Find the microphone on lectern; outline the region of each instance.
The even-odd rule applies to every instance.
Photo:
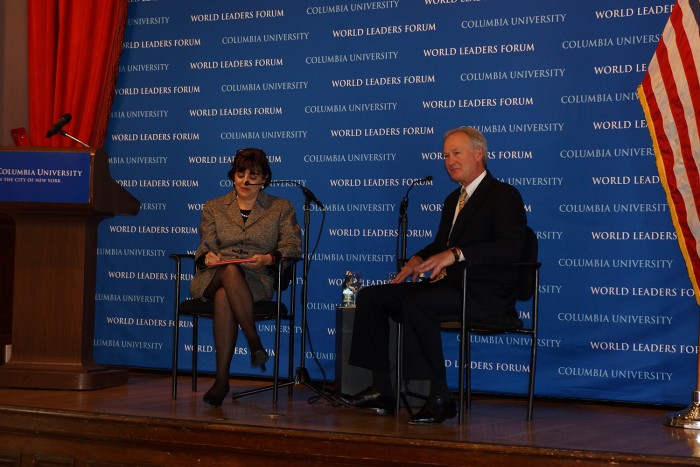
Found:
[[[60,119],[47,131],[46,138],[51,137],[58,133],[62,128],[64,126],[70,122],[72,118],[71,114],[67,113],[60,117]]]
[[[265,185],[265,182],[261,183],[252,183],[247,180],[244,183],[245,186],[258,186]]]

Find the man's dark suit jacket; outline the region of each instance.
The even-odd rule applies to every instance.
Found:
[[[453,229],[452,223],[460,192],[458,188],[446,198],[437,234],[433,242],[415,254],[424,259],[455,245],[461,250],[468,266],[469,315],[477,321],[505,315],[513,316],[515,300],[515,285],[517,278],[517,271],[513,268],[495,267],[490,265],[517,262],[520,258],[525,242],[527,221],[522,197],[516,188],[495,178],[488,172],[458,216]],[[447,276],[444,280],[459,286],[462,276],[460,267],[454,265],[447,268]]]

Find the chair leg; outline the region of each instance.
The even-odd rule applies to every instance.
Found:
[[[471,356],[470,335],[467,331],[464,337],[465,341],[463,345],[465,346],[465,360],[461,363],[467,367],[464,369],[466,376],[466,380],[462,383],[466,385],[466,410],[471,413]],[[464,420],[464,416],[462,413],[462,419],[460,423]]]
[[[531,349],[530,370],[528,390],[528,401],[527,418],[527,422],[532,420],[534,397],[534,392],[536,369],[537,335],[533,333],[532,338]]]
[[[273,405],[276,406],[278,400],[279,380],[279,363],[281,343],[281,318],[279,310],[279,302],[280,298],[278,296],[278,312],[276,318],[276,325],[275,332],[274,347],[275,359],[273,367],[273,386],[272,390],[273,394],[272,398],[273,400]]]
[[[403,352],[403,324],[396,322],[396,359],[395,366],[396,370],[395,387],[395,413],[399,414],[402,400],[409,411],[410,411],[410,407],[405,399],[405,394],[403,390],[402,358]]]
[[[295,324],[293,319],[289,319],[289,325],[288,360],[288,380],[293,383],[295,367],[294,366],[294,358],[295,328]],[[290,383],[291,384],[287,384],[288,390],[288,396],[291,397],[293,393],[294,384]]]
[[[178,366],[179,340],[179,315],[176,310],[175,315],[173,337],[172,364],[172,380],[171,397],[174,401],[177,397],[177,388]],[[177,307],[177,302],[175,306]]]
[[[467,273],[467,268],[463,269],[462,276],[461,305],[461,317],[459,355],[459,369],[458,373],[459,377],[458,388],[459,393],[458,420],[458,424],[462,424],[464,420],[464,416],[465,408],[464,403],[465,365],[467,365],[466,372],[467,409],[471,411],[471,383],[470,376],[471,360],[469,334],[467,331]]]
[[[467,407],[470,400],[470,392],[469,369],[470,355],[469,346],[467,341],[468,335],[465,330],[465,325],[463,322],[460,334],[459,356],[458,385],[459,402],[458,405],[458,416],[457,418],[458,424],[462,424],[464,420],[465,404],[465,380],[466,378]]]
[[[197,380],[198,346],[198,316],[194,315],[193,318],[193,336],[192,343],[193,341],[192,356],[192,391],[195,392],[197,391]]]

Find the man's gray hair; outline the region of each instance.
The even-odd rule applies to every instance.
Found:
[[[461,133],[465,134],[469,139],[473,148],[481,148],[483,152],[482,163],[484,168],[487,168],[488,154],[488,147],[486,139],[482,133],[477,128],[464,126],[462,127],[452,129],[446,132],[443,137],[443,143],[451,134]]]

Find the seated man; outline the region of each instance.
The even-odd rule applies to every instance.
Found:
[[[448,131],[443,137],[445,166],[450,178],[461,186],[446,197],[438,230],[434,241],[418,252],[407,261],[392,283],[368,287],[360,291],[357,299],[349,363],[372,370],[372,386],[353,396],[339,396],[340,403],[386,415],[394,414],[395,401],[390,372],[389,349],[389,319],[404,323],[404,346],[403,361],[405,377],[412,380],[430,380],[430,395],[424,406],[409,419],[410,424],[437,424],[456,415],[456,405],[447,386],[440,323],[459,314],[461,309],[461,270],[453,264],[463,262],[470,266],[468,293],[470,321],[505,323],[518,327],[523,326],[514,311],[517,271],[490,270],[485,264],[504,264],[519,261],[526,237],[526,217],[523,200],[515,187],[497,180],[486,170],[488,157],[487,144],[483,135],[475,128],[463,127]],[[421,274],[429,275],[430,280],[418,281]]]

